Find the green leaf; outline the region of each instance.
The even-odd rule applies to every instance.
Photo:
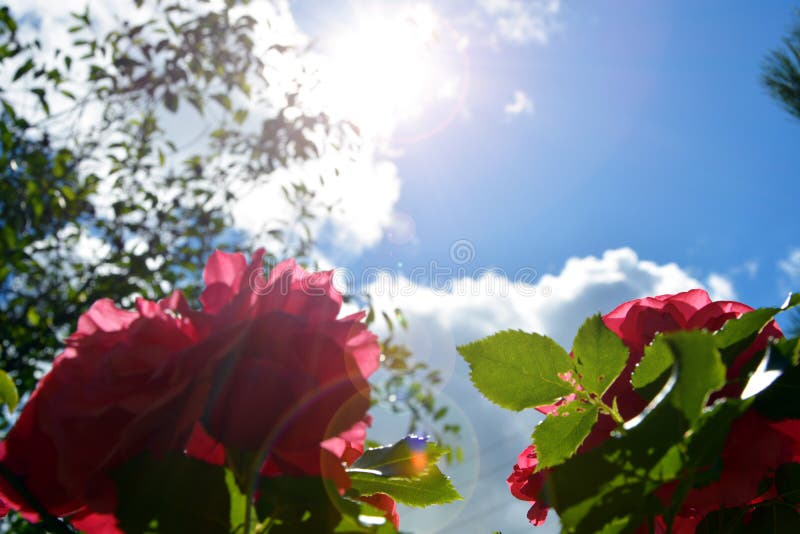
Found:
[[[161,458],[145,455],[128,462],[116,470],[114,478],[117,484],[118,505],[115,514],[123,531],[129,534],[149,533],[155,523],[160,534],[182,534],[188,532],[201,532],[211,534],[228,534],[230,530],[230,500],[225,471],[222,467],[216,466],[175,453],[170,453]]]
[[[631,377],[631,383],[638,393],[646,399],[652,399],[663,388],[667,381],[674,363],[673,353],[663,336],[657,336],[651,344],[645,347],[644,354],[641,361],[637,365]]]
[[[758,534],[771,533],[778,534],[800,532],[800,513],[794,508],[776,500],[772,500],[753,506],[746,506],[735,508],[725,508],[711,512],[704,517],[694,531],[698,534]]]
[[[246,518],[247,500],[246,494],[242,493],[237,483],[236,478],[233,472],[225,469],[225,480],[229,495],[230,501],[230,524],[232,531],[237,531],[246,532],[251,531],[257,518],[254,508],[251,503],[251,521],[250,530],[245,527]]]
[[[210,96],[224,108],[229,111],[231,110],[232,103],[230,98],[227,94],[223,93],[218,93]]]
[[[565,529],[583,532],[601,531],[607,524],[628,518],[630,525],[639,525],[648,514],[664,513],[661,501],[652,494],[656,489],[680,476],[685,465],[681,450],[686,447],[685,441],[698,421],[709,395],[724,384],[725,369],[714,343],[713,336],[703,331],[672,332],[663,336],[675,362],[674,371],[674,382],[668,393],[657,405],[648,407],[634,426],[630,427],[621,437],[612,437],[587,453],[575,456],[560,465],[550,474],[544,491],[548,500],[559,514]]]
[[[556,412],[547,416],[535,429],[533,434],[538,460],[538,465],[537,469],[549,467],[559,464],[571,457],[591,431],[598,417],[598,406],[582,404],[578,401],[574,401],[560,407]]]
[[[579,330],[575,338],[572,351],[579,377],[579,382],[585,390],[598,395],[602,395],[618,376],[625,366],[629,355],[628,349],[619,337],[606,327],[599,313],[586,320]]]
[[[333,532],[342,519],[343,515],[357,517],[359,508],[357,504],[341,497],[332,482],[316,477],[264,477],[259,480],[259,498],[256,504],[259,520],[270,518],[275,521],[269,530],[270,534],[293,534],[299,532]]]
[[[795,366],[786,370],[765,389],[755,396],[754,406],[757,411],[771,420],[793,419],[800,418],[800,404],[798,400],[800,393],[800,367]]]
[[[163,96],[163,101],[166,108],[173,113],[177,111],[179,104],[179,98],[177,94],[167,90]]]
[[[390,446],[368,449],[352,464],[351,469],[376,471],[382,476],[413,476],[424,472],[428,466],[435,464],[446,450],[432,442],[428,442],[423,438],[409,436]]]
[[[678,371],[681,378],[676,383],[670,395],[670,402],[676,407],[681,410],[688,421],[692,422],[696,421],[705,405],[710,393],[719,389],[725,384],[726,368],[723,364],[719,353],[716,349],[713,337],[701,331],[692,331],[688,332],[677,332],[664,336],[673,352],[676,363],[679,367]]]
[[[7,405],[9,410],[13,412],[18,404],[19,398],[18,392],[13,380],[11,378],[5,371],[0,370],[0,403],[3,403]]]
[[[344,514],[341,521],[333,532],[337,534],[358,534],[362,533],[383,534],[396,534],[397,531],[392,523],[386,519],[385,512],[367,503],[360,501],[353,501],[357,506],[357,515],[352,515]],[[350,508],[348,505],[348,512]]]
[[[233,117],[234,121],[238,124],[242,124],[246,120],[248,115],[248,111],[245,107],[241,109],[237,109],[234,114]]]
[[[469,364],[471,369],[471,379],[478,390],[490,400],[503,407],[517,410],[549,404],[574,391],[573,386],[558,376],[574,368],[572,361],[567,352],[551,339],[538,334],[512,330],[507,330],[458,348],[459,352]]]
[[[376,493],[385,493],[400,503],[415,507],[421,507],[452,502],[461,498],[449,479],[435,465],[431,465],[424,474],[416,477],[386,477],[367,472],[349,472],[353,488],[363,495],[372,495]]]
[[[29,58],[24,64],[17,69],[11,81],[16,81],[26,74],[28,72],[34,68],[35,64],[32,58]]]
[[[792,308],[800,304],[800,293],[796,293],[789,296],[784,306],[758,309],[744,314],[738,318],[728,320],[715,335],[715,339],[725,364],[730,365],[736,358],[740,354],[751,345],[763,328],[772,321],[777,314]]]
[[[775,477],[776,488],[779,494],[784,501],[795,505],[800,503],[800,463],[787,463],[778,467]]]

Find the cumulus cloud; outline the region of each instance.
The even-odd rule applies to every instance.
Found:
[[[736,293],[730,280],[724,276],[716,273],[711,273],[705,281],[712,299],[715,300],[736,300]]]
[[[533,114],[533,104],[530,98],[521,90],[515,90],[513,94],[513,98],[511,102],[505,104],[504,111],[506,115]]]
[[[459,487],[472,495],[463,503],[418,515],[414,510],[404,511],[404,525],[416,532],[431,532],[427,525],[435,524],[444,531],[480,531],[527,532],[525,503],[517,501],[508,494],[505,482],[518,453],[530,442],[530,433],[539,416],[532,410],[511,414],[486,401],[470,384],[467,367],[454,348],[502,329],[519,329],[547,334],[568,349],[581,322],[591,314],[610,311],[620,303],[639,297],[678,292],[698,287],[709,289],[715,298],[731,298],[735,293],[730,281],[715,273],[710,274],[704,284],[675,263],[658,263],[642,259],[630,247],[606,251],[599,257],[570,257],[558,273],[539,275],[533,269],[512,273],[489,270],[476,277],[463,277],[437,287],[418,285],[403,277],[377,277],[368,289],[378,307],[401,308],[408,318],[409,328],[402,340],[412,348],[416,357],[442,370],[448,382],[439,398],[461,408],[474,426],[475,446],[466,438],[467,452],[479,465],[472,475],[455,470],[454,479]],[[553,518],[542,532],[557,532],[557,521]]]
[[[485,15],[491,19],[497,38],[515,44],[525,44],[531,42],[546,43],[555,27],[555,18],[560,8],[560,0],[479,0],[479,5]]]

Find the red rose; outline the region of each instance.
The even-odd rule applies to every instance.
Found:
[[[264,469],[274,474],[325,476],[349,486],[343,464],[362,453],[370,391],[365,378],[378,368],[379,347],[375,338],[360,321],[363,313],[337,320],[343,298],[331,285],[332,273],[308,274],[289,260],[275,267],[266,283],[261,276],[263,251],[256,251],[249,267],[241,254],[214,253],[204,270],[203,312],[191,311],[180,292],[159,303],[138,299],[135,312],[120,311],[108,300],[99,301],[79,320],[78,329],[35,390],[0,449],[0,464],[21,480],[30,494],[52,515],[69,517],[75,526],[90,533],[115,533],[116,490],[109,474],[125,462],[145,452],[187,451],[191,455],[219,465],[225,461],[226,449],[267,454]],[[33,521],[38,518],[32,505],[0,476],[0,490],[6,503]]]
[[[647,402],[635,392],[630,383],[631,374],[643,355],[645,346],[651,342],[657,333],[704,328],[715,332],[727,321],[753,309],[735,301],[712,302],[707,293],[699,289],[677,294],[639,299],[624,303],[603,317],[604,324],[622,339],[629,350],[629,359],[624,370],[603,396],[603,401],[610,405],[615,397],[621,415],[628,420],[639,414]],[[689,533],[708,511],[724,506],[740,506],[759,498],[758,485],[768,473],[782,463],[791,460],[795,444],[792,438],[777,430],[761,416],[752,411],[735,422],[727,439],[722,455],[724,468],[719,482],[691,492],[686,499],[674,527]],[[546,514],[536,498],[548,471],[535,473],[528,466],[535,466],[535,450],[530,447],[525,450],[508,481],[514,496],[533,503],[529,518],[542,522]],[[745,385],[735,381],[744,365],[757,353],[764,349],[770,337],[781,337],[781,333],[774,322],[764,328],[752,345],[740,354],[727,371],[728,384],[708,401],[721,397],[739,397]],[[616,424],[609,415],[601,414],[592,431],[577,452],[585,452],[605,441]],[[554,406],[544,406],[536,408],[546,415],[554,410]],[[672,492],[669,486],[658,492],[666,500]],[[526,453],[531,458],[521,461]]]
[[[332,286],[332,272],[309,274],[289,260],[275,267],[266,281],[261,274],[261,256],[257,253],[248,267],[243,256],[217,252],[209,261],[203,276],[207,287],[201,298],[205,311],[213,315],[212,326],[215,335],[232,340],[222,382],[215,389],[203,421],[204,430],[198,429],[189,444],[188,454],[218,463],[224,457],[223,447],[253,452],[267,452],[261,471],[262,476],[320,476],[333,480],[342,493],[351,483],[344,469],[362,454],[368,424],[369,388],[366,378],[379,367],[379,348],[376,338],[362,322],[363,312],[337,320],[343,298]],[[396,508],[387,495],[370,503],[386,511],[388,520],[397,522]]]
[[[203,273],[207,288],[201,297],[204,309],[212,315],[211,328],[214,337],[228,339],[227,354],[202,422],[208,434],[227,448],[250,452],[267,451],[271,461],[301,470],[305,474],[319,474],[320,444],[329,438],[342,434],[362,422],[369,407],[369,386],[365,378],[378,368],[379,348],[376,339],[361,321],[363,312],[337,320],[343,299],[331,284],[332,272],[308,273],[287,260],[272,269],[268,281],[261,276],[261,253],[257,253],[248,267],[242,255],[215,252]]]
[[[102,520],[91,514],[112,514],[116,506],[115,488],[108,475],[110,470],[144,451],[159,453],[171,450],[181,450],[196,420],[203,412],[218,351],[209,350],[200,357],[186,350],[198,344],[202,335],[188,317],[192,314],[179,292],[159,304],[138,299],[135,312],[122,311],[107,300],[98,301],[79,319],[77,331],[67,341],[67,348],[56,359],[50,372],[41,380],[16,423],[0,446],[0,463],[22,480],[28,491],[54,516],[71,516],[77,527],[83,528],[83,520],[93,525]],[[37,516],[30,504],[0,477],[0,488],[12,507],[35,521]]]
[[[518,460],[507,480],[512,495],[518,499],[531,502],[532,506],[527,515],[529,520],[535,527],[544,523],[549,509],[536,500],[542,488],[549,470],[536,472],[538,461],[535,448],[532,444],[520,453]]]

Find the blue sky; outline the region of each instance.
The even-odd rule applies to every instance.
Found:
[[[500,51],[486,48],[470,50],[473,78],[467,103],[471,116],[423,142],[404,146],[404,155],[396,160],[403,183],[397,209],[413,217],[418,240],[412,246],[384,243],[362,255],[357,265],[412,265],[434,259],[446,262],[452,241],[463,238],[473,241],[480,262],[510,270],[529,265],[544,273],[557,271],[568,257],[602,254],[604,250],[629,245],[642,257],[661,263],[674,262],[700,276],[713,271],[729,276],[740,299],[758,305],[780,301],[787,282],[776,264],[800,243],[794,202],[800,190],[797,160],[800,123],[781,110],[759,83],[764,54],[776,46],[790,25],[793,2],[730,2],[723,7],[710,2],[630,3],[580,2],[562,4],[559,27],[546,45],[504,46]],[[535,112],[508,120],[501,109],[516,88],[524,91],[534,103]],[[759,271],[751,278],[742,266],[756,261]]]
[[[473,389],[455,347],[501,329],[516,328],[548,334],[566,346],[583,318],[633,298],[705,286],[719,298],[732,297],[755,306],[779,304],[791,288],[800,289],[800,229],[794,204],[800,196],[800,122],[779,108],[760,83],[762,61],[790,29],[798,1],[652,2],[533,0],[361,1],[275,0],[276,11],[254,1],[256,14],[279,21],[263,31],[265,49],[271,40],[321,38],[315,49],[324,56],[338,37],[358,34],[358,14],[370,10],[391,19],[410,4],[433,11],[458,50],[442,54],[445,66],[458,74],[464,99],[441,98],[413,118],[380,125],[381,137],[370,143],[353,166],[337,160],[277,173],[263,190],[252,192],[234,212],[235,224],[244,232],[285,215],[278,186],[300,175],[316,183],[317,174],[344,165],[327,187],[346,201],[346,208],[312,228],[321,235],[323,261],[359,273],[374,267],[390,268],[405,291],[385,292],[377,280],[365,287],[378,306],[403,308],[411,326],[401,336],[418,358],[441,370],[446,380],[438,398],[464,427],[465,464],[448,470],[466,501],[426,512],[403,510],[403,528],[413,532],[531,532],[525,518],[526,504],[512,499],[504,483],[517,455],[529,442],[536,413],[511,414],[491,405]],[[35,31],[50,49],[67,42],[67,10],[81,9],[84,0],[69,0],[55,8],[49,0],[11,0],[15,10],[42,14]],[[376,78],[392,75],[385,64],[355,65],[358,82],[391,94],[366,94],[372,112],[402,96]],[[405,426],[379,412],[372,439],[395,441]],[[451,287],[432,286],[430,264],[450,268]],[[116,15],[113,3],[91,5],[101,24],[109,24]],[[197,135],[192,124],[171,117],[170,129],[190,140]],[[427,277],[414,283],[405,279],[418,267],[427,267]],[[528,274],[521,286],[508,285],[520,271]],[[541,532],[557,532],[558,523],[550,519]],[[445,128],[431,129],[453,113]],[[456,245],[467,257],[453,256]]]
[[[586,2],[561,2],[543,43],[534,38],[523,44],[496,39],[487,44],[473,32],[467,52],[471,76],[463,114],[442,131],[413,143],[396,143],[402,153],[392,158],[401,180],[400,196],[393,210],[414,227],[413,239],[386,239],[353,255],[331,241],[324,250],[335,262],[359,271],[378,265],[406,275],[415,267],[434,263],[466,268],[465,277],[480,267],[496,267],[510,274],[526,267],[536,270],[536,296],[493,298],[470,291],[431,292],[424,284],[410,298],[392,300],[409,314],[411,327],[406,340],[420,358],[444,369],[448,382],[441,398],[470,415],[465,448],[481,462],[453,474],[458,486],[475,492],[464,506],[421,515],[405,510],[405,525],[414,530],[531,532],[523,516],[528,507],[507,495],[504,480],[537,419],[535,414],[508,415],[477,396],[468,383],[467,371],[452,347],[503,328],[516,327],[544,332],[566,345],[583,317],[598,311],[608,311],[623,300],[708,283],[710,275],[724,280],[737,299],[755,306],[779,304],[794,281],[780,266],[800,244],[794,199],[800,198],[799,148],[800,124],[768,96],[760,81],[763,58],[790,29],[795,2]],[[346,16],[353,3],[315,11],[313,2],[300,2],[294,11],[300,25],[312,33]],[[468,3],[431,4],[456,25],[478,9]],[[532,103],[532,112],[509,115],[503,111],[516,91],[522,91]],[[469,240],[475,255],[464,265],[451,260],[451,248],[457,240]],[[389,435],[398,427],[379,423],[378,433]],[[550,520],[541,532],[557,532],[557,522]],[[398,127],[401,133],[421,127],[412,122]]]

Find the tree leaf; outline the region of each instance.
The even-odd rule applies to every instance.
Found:
[[[449,479],[435,465],[431,465],[424,474],[416,477],[402,477],[396,476],[386,477],[367,472],[350,472],[351,486],[362,495],[368,496],[377,493],[385,493],[400,503],[415,507],[421,507],[452,502],[461,498]]]
[[[179,104],[179,98],[177,94],[171,91],[167,90],[163,96],[163,101],[166,108],[173,113],[177,111]]]
[[[29,58],[24,64],[17,69],[13,76],[12,81],[16,81],[26,74],[28,72],[34,68],[35,64],[32,58]]]
[[[458,348],[459,352],[469,364],[471,369],[471,379],[478,390],[490,400],[503,407],[516,410],[549,404],[574,391],[573,386],[559,377],[559,375],[573,369],[572,361],[566,351],[551,339],[542,335],[513,330],[507,330]]]
[[[13,380],[11,378],[5,371],[0,370],[0,404],[5,403],[8,407],[9,411],[13,412],[18,404],[19,398],[18,392]]]
[[[618,376],[625,366],[630,352],[619,337],[606,327],[599,313],[584,321],[575,338],[572,351],[579,377],[579,382],[585,390],[598,395],[602,395]]]
[[[538,468],[550,467],[561,463],[573,455],[591,431],[598,417],[598,406],[584,404],[578,401],[574,401],[567,404],[560,406],[556,412],[549,415],[535,428],[533,435],[538,461]]]

